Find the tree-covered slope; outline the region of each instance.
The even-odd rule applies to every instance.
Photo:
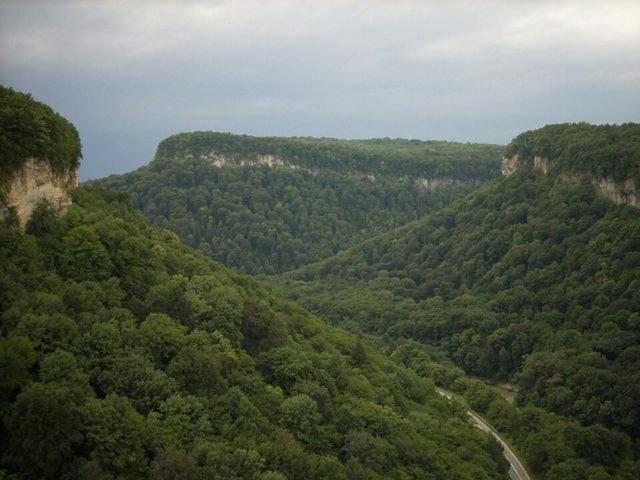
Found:
[[[248,273],[279,273],[326,258],[375,234],[391,230],[468,193],[480,183],[499,174],[502,146],[386,139],[355,141],[303,138],[255,137],[209,132],[196,132],[172,136],[160,143],[155,160],[149,165],[131,173],[102,179],[98,185],[129,192],[134,205],[154,224],[174,231],[186,242],[227,265]],[[423,182],[427,179],[445,183],[439,188]]]
[[[46,104],[36,101],[28,94],[17,92],[10,88],[0,86],[0,177],[4,177],[20,168],[25,160],[30,157],[35,157],[48,160],[54,171],[61,173],[76,168],[81,157],[81,146],[77,131],[73,125],[64,118],[55,112]]]
[[[602,424],[640,437],[640,316],[640,211],[612,204],[597,195],[590,183],[575,184],[525,168],[514,175],[487,184],[463,200],[393,232],[379,236],[323,262],[280,277],[281,290],[331,321],[395,337],[406,336],[441,347],[456,363],[470,373],[498,379],[514,379],[520,385],[520,404],[532,403],[561,414],[577,418],[585,424]]]
[[[60,218],[44,203],[33,216],[25,233],[9,223],[0,224],[0,452],[1,478],[172,479],[409,479],[507,479],[505,463],[495,441],[466,422],[463,411],[438,397],[431,383],[400,363],[384,356],[366,340],[328,326],[303,309],[265,292],[250,278],[240,276],[182,244],[174,234],[152,227],[122,199],[124,195],[81,187],[67,216]]]

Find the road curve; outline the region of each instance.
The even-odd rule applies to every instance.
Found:
[[[532,480],[522,463],[504,440],[500,436],[498,432],[487,422],[479,415],[473,411],[469,409],[467,413],[474,425],[486,432],[491,433],[503,447],[504,455],[510,465],[509,476],[514,480]],[[452,395],[444,390],[436,388],[437,393],[446,398],[452,401]]]

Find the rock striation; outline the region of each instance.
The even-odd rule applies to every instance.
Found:
[[[640,209],[640,193],[633,179],[627,179],[621,182],[617,182],[608,178],[603,178],[588,174],[582,173],[576,173],[568,174],[564,173],[557,176],[562,181],[576,183],[590,183],[602,197],[616,204],[629,206],[635,208]],[[509,176],[513,174],[524,165],[524,160],[517,155],[503,158],[501,168],[503,176]],[[531,163],[533,169],[545,175],[549,175],[551,171],[552,167],[550,160],[536,155]]]
[[[2,179],[0,198],[0,218],[4,218],[14,208],[23,229],[25,227],[33,211],[40,201],[47,200],[61,214],[65,214],[71,204],[71,192],[78,186],[78,170],[74,169],[60,174],[53,171],[51,165],[47,160],[36,158],[29,158],[24,161],[22,168]]]
[[[201,159],[209,162],[214,166],[219,168],[228,167],[241,167],[252,166],[275,168],[287,168],[306,172],[315,175],[319,174],[322,170],[317,167],[309,168],[300,166],[283,160],[279,157],[271,154],[260,155],[244,158],[245,157],[228,156],[214,152],[200,156]],[[412,177],[413,186],[420,192],[431,192],[440,187],[451,188],[471,185],[478,186],[483,182],[479,179],[475,179],[463,180],[450,177],[436,177],[432,178],[418,177]],[[359,171],[353,171],[351,174],[357,179],[364,182],[375,182],[377,177],[371,173]],[[402,177],[407,181],[410,177]]]
[[[413,181],[416,189],[422,192],[431,192],[440,187],[450,188],[451,187],[459,187],[469,185],[479,186],[481,182],[477,179],[467,180],[463,180],[447,177],[438,177],[434,178],[416,177]]]

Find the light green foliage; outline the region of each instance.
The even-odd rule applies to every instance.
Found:
[[[285,400],[280,407],[282,425],[293,433],[300,440],[304,442],[309,442],[316,432],[317,426],[320,420],[320,416],[315,400],[304,394],[297,394]]]

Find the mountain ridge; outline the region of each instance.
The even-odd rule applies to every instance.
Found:
[[[355,141],[328,139],[241,136],[216,132],[197,132],[174,135],[160,142],[156,156],[148,165],[128,174],[108,177],[92,183],[105,187],[129,192],[136,206],[155,224],[175,231],[191,246],[200,248],[213,258],[247,273],[277,273],[325,258],[348,246],[363,240],[370,234],[387,230],[417,218],[425,212],[443,205],[477,187],[480,182],[499,175],[502,147],[444,142],[426,142],[388,139]]]

